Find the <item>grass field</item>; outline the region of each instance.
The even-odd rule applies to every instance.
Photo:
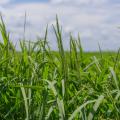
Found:
[[[70,34],[70,51],[65,51],[63,47],[62,40],[61,30],[57,19],[56,22],[56,26],[53,28],[55,33],[58,45],[58,52],[54,52],[50,49],[47,36],[47,29],[44,38],[35,42],[26,42],[24,39],[20,44],[21,48],[21,52],[18,53],[14,46],[9,39],[9,34],[7,33],[5,25],[1,18],[0,31],[2,36],[2,40],[0,43],[0,119],[3,120],[94,120],[120,120],[120,69],[119,50],[117,53],[111,52],[102,52],[101,49],[99,53],[94,52],[90,53],[85,53],[82,48],[80,41],[80,36],[76,39]]]

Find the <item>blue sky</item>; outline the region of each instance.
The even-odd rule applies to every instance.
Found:
[[[65,48],[68,49],[69,43],[69,37],[68,39],[70,31],[76,37],[78,33],[80,33],[81,39],[83,46],[86,51],[91,51],[98,50],[98,43],[100,44],[102,49],[105,50],[117,50],[120,46],[120,29],[117,28],[120,26],[120,0],[0,0],[0,12],[2,12],[2,14],[6,23],[12,39],[14,43],[18,42],[19,38],[23,38],[23,26],[25,10],[27,13],[27,21],[26,38],[34,41],[36,36],[43,36],[44,34],[45,28],[48,23],[49,27],[49,41],[53,49],[57,49],[55,37],[53,33],[52,24],[55,24],[55,17],[57,13],[60,21],[60,23],[63,27],[63,40]]]

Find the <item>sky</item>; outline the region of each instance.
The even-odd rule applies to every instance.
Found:
[[[25,11],[27,15],[26,33],[25,35],[27,40],[35,41],[37,36],[43,37],[47,24],[48,26],[48,39],[52,49],[56,50],[57,48],[56,41],[53,30],[52,25],[56,25],[55,24],[56,13],[58,15],[59,21],[62,28],[63,41],[65,49],[69,49],[69,35],[71,32],[74,37],[77,37],[78,33],[80,34],[82,45],[84,50],[87,51],[95,51],[99,49],[98,44],[99,43],[101,47],[102,50],[117,50],[120,46],[120,28],[119,30],[120,24],[120,0],[0,0],[0,11],[6,24],[8,32],[10,32],[10,36],[12,40],[15,44],[20,42],[18,40],[24,36],[24,27]]]

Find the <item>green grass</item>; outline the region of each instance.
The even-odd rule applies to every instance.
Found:
[[[58,52],[52,51],[48,43],[47,32],[47,28],[44,39],[40,39],[35,42],[29,42],[29,43],[24,40],[20,42],[21,52],[18,52],[10,41],[9,39],[9,35],[6,30],[5,25],[1,17],[0,30],[2,36],[2,40],[0,43],[0,119],[3,120],[67,120],[106,120],[120,120],[120,64],[119,53],[109,52],[97,52],[87,53],[82,49],[79,34],[77,40],[70,34],[70,51],[65,51],[63,47],[62,40],[61,28],[59,24],[57,18],[56,26],[53,27],[56,37],[58,45]]]

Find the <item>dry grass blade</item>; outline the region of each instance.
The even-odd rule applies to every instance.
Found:
[[[116,75],[112,67],[110,67],[110,71],[112,76],[113,76],[114,81],[117,89],[119,90],[119,86]]]
[[[63,100],[61,100],[58,98],[57,97],[57,101],[59,112],[59,120],[64,120],[65,118],[65,113]]]
[[[92,100],[88,101],[77,108],[71,115],[68,120],[73,120],[77,115],[77,114],[81,112],[82,108],[84,108],[86,105],[96,102],[96,100]]]
[[[49,120],[50,118],[51,113],[53,112],[54,108],[52,105],[49,110],[47,115],[46,116],[45,120]]]
[[[98,97],[98,101],[97,99],[93,107],[93,111],[94,113],[91,112],[90,114],[89,112],[88,119],[88,120],[92,120],[94,118],[94,114],[96,112],[102,102],[104,98],[104,96],[102,95]]]
[[[21,85],[20,89],[21,87],[21,91],[23,96],[25,108],[26,114],[26,119],[24,120],[29,120],[29,114],[28,109],[29,111],[28,105],[26,93],[24,88],[22,84],[19,85]]]

